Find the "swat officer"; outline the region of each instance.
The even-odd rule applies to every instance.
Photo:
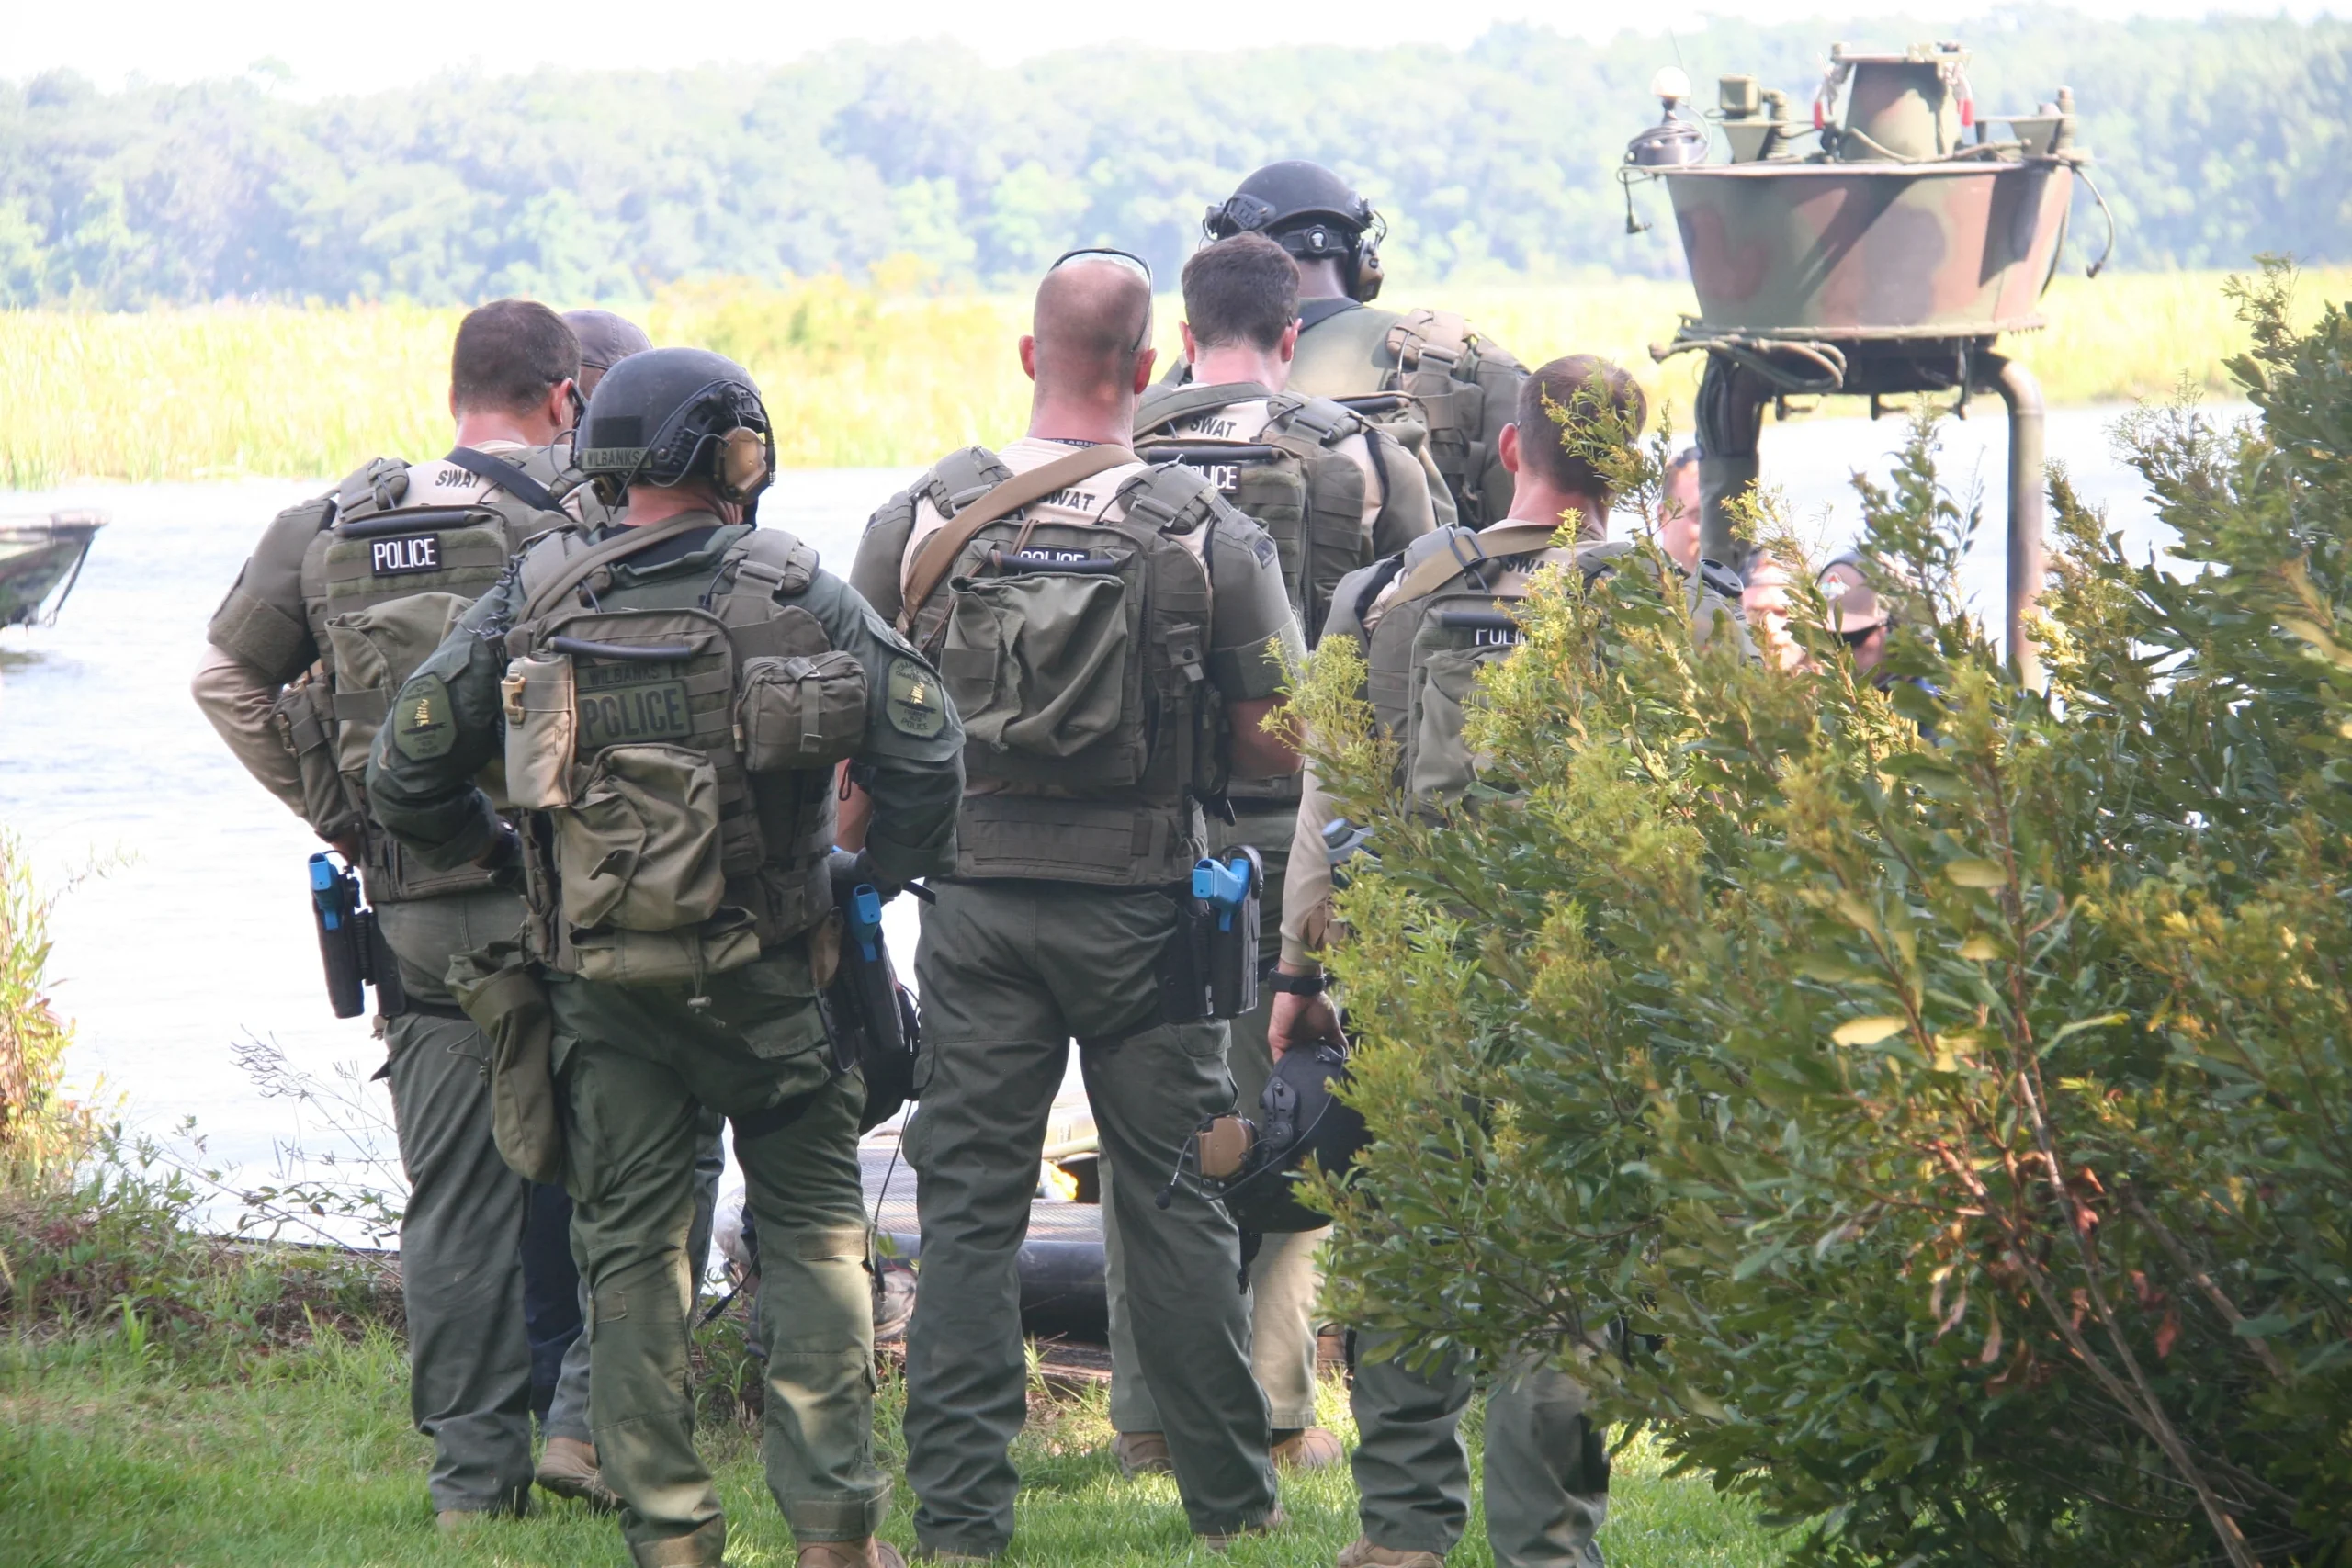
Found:
[[[451,611],[487,588],[524,538],[578,518],[589,499],[550,446],[571,425],[580,349],[571,329],[543,304],[503,299],[469,313],[455,336],[449,399],[457,442],[447,457],[419,465],[377,458],[326,495],[288,508],[269,525],[211,621],[192,690],[197,703],[245,768],[359,868],[400,967],[407,1010],[379,1019],[409,1197],[401,1229],[401,1279],[411,1348],[413,1418],[435,1445],[427,1486],[444,1529],[524,1508],[531,1482],[531,1375],[516,1241],[524,1224],[527,1185],[503,1164],[492,1142],[483,1038],[457,1007],[442,978],[453,953],[514,930],[520,904],[480,872],[428,873],[403,855],[366,815],[358,768],[389,695],[386,655],[413,660],[439,637]]]
[[[1211,241],[1248,231],[1272,237],[1295,260],[1301,276],[1302,329],[1289,387],[1298,393],[1339,399],[1379,418],[1403,417],[1416,440],[1426,430],[1426,456],[1443,483],[1437,511],[1441,523],[1479,526],[1507,514],[1513,480],[1499,458],[1498,430],[1510,421],[1524,367],[1458,315],[1422,309],[1399,314],[1370,308],[1383,285],[1377,245],[1385,233],[1385,220],[1337,174],[1310,161],[1290,160],[1267,165],[1250,175],[1226,201],[1207,209],[1203,234]]]
[[[1017,1265],[1050,1107],[1073,1039],[1114,1182],[1132,1316],[1192,1530],[1213,1545],[1279,1523],[1265,1403],[1250,1372],[1248,1310],[1234,1283],[1239,1251],[1232,1222],[1205,1204],[1155,1208],[1149,1195],[1196,1122],[1232,1105],[1226,1025],[1159,980],[1180,935],[1179,889],[1205,847],[1198,799],[1234,779],[1292,773],[1296,751],[1262,722],[1279,708],[1283,649],[1300,649],[1274,544],[1192,468],[1140,464],[1127,446],[1151,367],[1149,273],[1135,257],[1092,250],[1063,257],[1042,281],[1020,360],[1035,385],[1028,434],[994,453],[977,446],[948,456],[874,515],[860,546],[854,582],[922,647],[942,647],[942,674],[972,737],[955,872],[923,912],[918,974],[923,1015],[921,1106],[904,1138],[918,1177],[922,1283],[908,1338],[906,1437],[919,1541],[936,1561],[986,1561],[1011,1540],[1018,1481],[1008,1450],[1025,1416]]]
[[[1519,395],[1516,422],[1499,432],[1498,454],[1516,479],[1510,516],[1482,531],[1443,531],[1340,583],[1325,635],[1355,637],[1369,663],[1369,693],[1382,728],[1399,742],[1405,778],[1449,783],[1435,794],[1460,794],[1476,770],[1458,728],[1445,740],[1430,725],[1411,726],[1395,694],[1419,691],[1420,662],[1439,648],[1473,647],[1484,657],[1507,658],[1516,637],[1480,626],[1546,570],[1578,571],[1588,581],[1629,565],[1630,543],[1607,540],[1610,487],[1577,444],[1598,436],[1632,440],[1646,414],[1640,390],[1622,369],[1588,355],[1552,360],[1528,378]],[[1463,1533],[1469,1502],[1469,1467],[1458,1424],[1475,1386],[1473,1369],[1454,1361],[1426,1371],[1368,1359],[1358,1363],[1351,1398],[1361,1438],[1352,1460],[1363,1535],[1339,1554],[1338,1568],[1438,1568]],[[1485,1488],[1488,1540],[1502,1568],[1579,1568],[1600,1561],[1593,1538],[1606,1515],[1608,1468],[1600,1436],[1585,1417],[1583,1390],[1546,1355],[1533,1351],[1500,1371],[1487,1403]],[[1268,1031],[1272,1052],[1340,1034],[1314,956],[1329,933],[1331,875],[1321,830],[1334,810],[1309,778],[1287,873],[1283,952]],[[1705,575],[1687,579],[1697,636],[1738,635],[1731,606]],[[1563,525],[1574,527],[1573,547],[1552,543]]]
[[[1276,546],[1291,603],[1311,645],[1328,613],[1331,590],[1345,574],[1404,548],[1436,525],[1426,475],[1414,457],[1374,423],[1329,400],[1285,393],[1298,338],[1298,270],[1282,246],[1260,233],[1241,232],[1202,247],[1185,264],[1182,279],[1186,319],[1180,330],[1193,376],[1186,386],[1159,385],[1143,396],[1136,415],[1138,456],[1177,460],[1212,478],[1228,502],[1266,528]],[[1265,1236],[1250,1266],[1253,1369],[1269,1402],[1277,1464],[1318,1469],[1342,1457],[1337,1437],[1316,1424],[1316,1253],[1322,1231]],[[1132,1327],[1124,1310],[1124,1249],[1114,1203],[1104,1208],[1114,1367],[1111,1409],[1117,1458],[1127,1473],[1169,1468],[1158,1411],[1136,1361]],[[1266,868],[1264,966],[1272,969],[1281,932],[1280,883],[1296,818],[1297,782],[1236,783],[1227,793],[1236,818],[1209,823],[1215,852],[1243,843],[1261,847]],[[1241,1105],[1255,1106],[1272,1070],[1262,1007],[1233,1020],[1229,1061]]]
[[[546,1438],[535,1476],[540,1487],[557,1495],[580,1499],[601,1510],[617,1509],[619,1501],[602,1482],[590,1428],[590,1354],[584,1329],[587,1299],[569,1237],[572,1202],[560,1183],[533,1183],[523,1244],[526,1321],[533,1361],[533,1406]],[[582,407],[614,364],[653,346],[644,330],[618,313],[600,309],[578,309],[562,313],[582,345],[578,394]],[[696,1164],[695,1208],[686,1252],[692,1275],[698,1283],[707,1269],[718,1190],[724,1168],[723,1118],[706,1114],[704,1129],[707,1136]]]
[[[368,763],[369,795],[385,828],[425,864],[520,871],[526,891],[525,952],[482,956],[524,980],[489,1021],[503,1042],[543,1018],[551,1028],[574,1231],[591,1294],[592,1422],[603,1480],[622,1501],[624,1533],[641,1568],[700,1568],[723,1562],[727,1526],[708,1472],[694,1452],[686,1378],[692,1298],[684,1258],[704,1108],[726,1114],[763,1237],[768,1480],[798,1544],[801,1568],[898,1568],[899,1553],[875,1540],[889,1488],[872,1458],[872,1315],[855,1135],[865,1090],[854,1065],[838,1059],[816,998],[839,961],[830,875],[835,764],[854,758],[873,802],[863,878],[888,890],[952,864],[963,733],[931,669],[790,534],[755,528],[743,515],[773,474],[773,435],[755,385],[731,360],[696,349],[653,349],[608,371],[587,412],[578,461],[625,509],[609,530],[565,529],[536,542],[401,689]],[[503,742],[505,788],[526,814],[519,834],[472,783]]]

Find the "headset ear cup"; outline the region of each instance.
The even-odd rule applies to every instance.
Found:
[[[771,472],[766,436],[748,426],[737,426],[721,437],[715,476],[723,499],[739,503],[748,501],[767,484]]]
[[[1361,241],[1356,262],[1354,285],[1351,295],[1357,302],[1369,304],[1378,297],[1385,277],[1377,246],[1369,237]]]

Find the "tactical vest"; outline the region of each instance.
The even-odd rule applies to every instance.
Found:
[[[1212,596],[1204,553],[1216,492],[1193,470],[1166,463],[1125,479],[1107,511],[1125,511],[1120,521],[1085,524],[1030,518],[1021,510],[988,524],[962,546],[945,580],[901,629],[933,663],[965,726],[967,791],[958,820],[958,876],[1057,880],[1122,887],[1181,883],[1204,851],[1197,796],[1222,789],[1222,706],[1207,672]],[[924,499],[948,522],[1014,474],[985,447],[953,453],[876,519],[876,525],[910,528],[909,564],[927,541],[911,536],[913,508]]]
[[[1401,315],[1359,308],[1339,311],[1301,334],[1292,378],[1293,387],[1331,397],[1374,423],[1410,422],[1426,434],[1428,456],[1455,502],[1459,522],[1471,527],[1499,519],[1507,513],[1511,497],[1494,446],[1501,426],[1514,418],[1517,391],[1527,372],[1513,357],[1473,331],[1464,317],[1420,309]]]
[[[1411,800],[1425,803],[1456,800],[1475,784],[1483,762],[1470,751],[1463,730],[1480,667],[1510,657],[1524,635],[1508,607],[1525,598],[1533,572],[1544,564],[1573,565],[1589,584],[1634,547],[1623,541],[1580,545],[1571,552],[1549,545],[1555,530],[1543,524],[1504,525],[1482,536],[1469,529],[1439,530],[1385,562],[1356,584],[1358,603],[1345,608],[1354,623],[1392,580],[1402,580],[1367,640],[1367,695],[1383,728],[1400,749],[1396,783]]]
[[[325,837],[358,832],[366,843],[363,874],[371,902],[390,902],[471,891],[490,885],[487,874],[470,867],[442,873],[419,864],[366,817],[364,777],[368,753],[392,698],[411,674],[442,642],[466,609],[499,579],[510,558],[538,534],[576,522],[567,513],[546,511],[502,488],[476,502],[452,505],[408,504],[411,465],[379,457],[347,478],[338,489],[302,558],[302,596],[321,668],[288,690],[277,705],[281,727],[301,766],[308,819]],[[541,449],[526,454],[539,472],[523,469],[523,479],[569,490]]]
[[[867,709],[865,670],[797,600],[815,580],[818,554],[784,531],[743,528],[712,537],[719,558],[706,570],[655,570],[647,581],[616,580],[610,564],[576,575],[590,552],[633,536],[625,530],[594,546],[577,529],[544,541],[522,558],[517,582],[520,611],[504,641],[510,661],[503,683],[506,788],[526,817],[524,852],[528,945],[540,960],[560,972],[623,984],[692,983],[739,965],[815,928],[833,908],[826,860],[834,838],[833,766],[863,745]]]
[[[1281,393],[1265,398],[1271,417],[1264,430],[1246,438],[1174,434],[1173,426],[1234,401],[1230,388],[1186,387],[1148,392],[1137,410],[1136,450],[1148,460],[1178,462],[1203,474],[1233,506],[1263,526],[1275,543],[1286,590],[1310,648],[1318,639],[1333,590],[1343,577],[1372,563],[1372,542],[1364,524],[1367,479],[1363,467],[1336,448],[1350,436],[1363,434],[1374,443],[1385,439],[1375,426],[1335,401]],[[1384,488],[1386,471],[1374,448],[1374,469]]]

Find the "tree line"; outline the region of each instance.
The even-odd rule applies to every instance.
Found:
[[[1342,46],[1218,52],[1102,45],[995,67],[959,45],[839,47],[780,68],[457,73],[391,90],[301,99],[266,75],[104,91],[68,72],[0,84],[0,304],[125,308],[238,298],[467,301],[514,291],[566,299],[637,298],[681,277],[842,272],[857,277],[899,256],[946,287],[1012,286],[1074,243],[1118,242],[1171,270],[1194,242],[1202,209],[1255,164],[1283,156],[1312,156],[1349,174],[1392,220],[1391,274],[1449,280],[1552,279],[1589,271],[1668,276],[1680,267],[1671,223],[1628,236],[1613,173],[1627,137],[1657,115],[1645,85],[1659,64],[1681,63],[1708,104],[1717,73],[1751,72],[1808,103],[1832,39],[1891,47],[1947,33],[1949,25],[1880,19],[1761,27],[1720,20],[1685,38],[1625,34],[1594,44],[1530,26],[1497,27],[1461,48]],[[2000,12],[1963,32],[1980,107],[2027,107],[2072,85],[2132,267],[2233,266],[2266,250],[2322,261],[2352,258],[2352,145],[2342,86],[2352,75],[2352,23],[2247,18],[2104,23],[2060,13]]]

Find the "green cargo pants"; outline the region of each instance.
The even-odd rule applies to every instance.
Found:
[[[694,1210],[687,1247],[691,1295],[700,1292],[715,1228],[717,1201],[725,1166],[724,1118],[706,1110],[696,1131],[703,1142],[695,1165]],[[590,1369],[590,1337],[583,1329],[590,1309],[584,1276],[578,1284],[582,1329],[564,1353],[557,1386],[542,1424],[543,1436],[592,1443],[589,1409]]]
[[[1156,1024],[1158,960],[1175,926],[1174,904],[1159,892],[1005,881],[933,884],[938,902],[924,910],[918,966],[923,1025],[921,1105],[906,1134],[906,1152],[919,1174],[920,1286],[909,1336],[907,1437],[918,1539],[929,1550],[992,1557],[1011,1541],[1019,1479],[1008,1451],[1025,1417],[1025,1362],[1020,1328],[1017,1268],[1050,1110],[1074,1038],[1106,1159],[1118,1173],[1115,1195],[1126,1246],[1130,1305],[1144,1371],[1158,1393],[1188,1521],[1195,1532],[1227,1532],[1263,1522],[1275,1506],[1266,1404],[1250,1374],[1248,1307],[1237,1285],[1238,1234],[1219,1209],[1186,1199],[1160,1211],[1151,1201],[1193,1124],[1232,1104],[1223,1023]]]
[[[1327,1229],[1309,1233],[1265,1235],[1250,1266],[1252,1371],[1269,1404],[1272,1427],[1280,1432],[1316,1425],[1317,1253]],[[1115,1180],[1104,1168],[1104,1211],[1110,1348],[1114,1367],[1109,1408],[1113,1428],[1119,1433],[1160,1431],[1161,1416],[1137,1358],[1131,1317],[1125,1309],[1125,1249],[1109,1192]],[[1231,826],[1213,822],[1213,847],[1219,852],[1245,843],[1258,849],[1266,873],[1261,923],[1261,970],[1270,972],[1280,952],[1281,892],[1295,814],[1289,817],[1244,816]],[[1262,985],[1260,1007],[1231,1021],[1227,1063],[1241,1113],[1256,1120],[1258,1102],[1274,1066],[1266,1033],[1270,1010]]]
[[[1584,1393],[1572,1378],[1538,1356],[1515,1360],[1489,1389],[1486,1417],[1484,1495],[1488,1539],[1498,1568],[1596,1568],[1601,1560],[1593,1538],[1607,1516],[1608,1461],[1600,1433],[1584,1416]],[[1469,1462],[1459,1423],[1476,1384],[1472,1370],[1457,1360],[1420,1372],[1394,1361],[1358,1362],[1351,1401],[1360,1437],[1351,1461],[1363,1532],[1374,1545],[1400,1551],[1449,1552],[1464,1534],[1469,1506]],[[1359,1332],[1359,1353],[1380,1342],[1376,1337]]]
[[[510,1511],[526,1507],[532,1478],[529,1348],[524,1322],[520,1247],[529,1185],[503,1162],[492,1142],[485,1040],[459,1012],[443,980],[452,954],[513,935],[522,921],[520,900],[501,891],[380,905],[379,914],[413,1002],[430,1010],[386,1021],[383,1030],[400,1152],[411,1189],[401,1228],[401,1282],[410,1348],[412,1413],[416,1427],[435,1443],[427,1487],[435,1511]]]
[[[727,1528],[709,1473],[694,1450],[688,1363],[692,1305],[687,1257],[704,1108],[728,1115],[763,1246],[761,1320],[768,1355],[763,1455],[770,1489],[800,1544],[872,1535],[887,1511],[889,1483],[874,1463],[871,1286],[855,1139],[865,1087],[855,1073],[833,1077],[805,954],[798,945],[708,980],[707,1008],[690,1007],[686,986],[626,987],[559,978],[551,987],[566,1111],[567,1186],[574,1198],[573,1236],[590,1296],[590,1424],[604,1479],[625,1502],[622,1528],[639,1568],[713,1568],[723,1561]]]

